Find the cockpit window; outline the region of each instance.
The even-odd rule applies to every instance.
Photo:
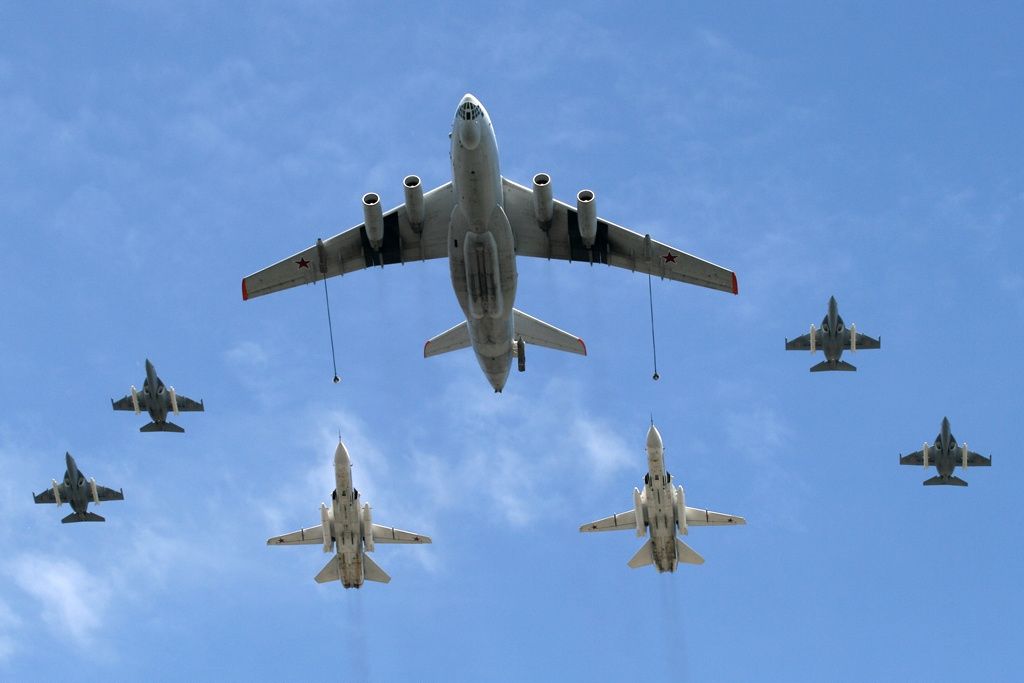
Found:
[[[480,117],[481,113],[480,108],[471,102],[465,102],[460,106],[458,114],[460,119],[469,121],[470,120],[474,120]]]

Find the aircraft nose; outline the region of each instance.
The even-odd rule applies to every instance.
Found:
[[[479,106],[480,104],[479,100],[473,95],[467,92],[460,101],[460,105],[468,103]]]
[[[338,445],[336,449],[334,461],[336,465],[348,465],[350,462],[350,458],[347,449],[343,443],[339,441]]]
[[[658,450],[663,449],[663,442],[660,433],[654,425],[652,424],[649,429],[647,436],[647,450],[656,449]]]
[[[66,451],[66,463],[69,469],[71,467],[74,462],[74,460],[70,453]]]

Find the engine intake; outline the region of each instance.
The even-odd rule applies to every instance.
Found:
[[[553,217],[553,199],[551,183],[551,179],[549,175],[545,173],[537,173],[533,179],[533,202],[535,217],[540,228],[545,231],[550,229]]]
[[[380,197],[375,193],[370,192],[365,194],[362,198],[365,230],[369,241],[373,249],[378,250],[382,247],[384,234],[383,217],[380,201]]]
[[[578,225],[583,244],[587,249],[591,249],[596,238],[597,228],[597,223],[595,199],[595,195],[593,191],[584,188],[577,195],[577,205]]]
[[[415,175],[407,175],[403,181],[406,214],[413,231],[418,234],[422,232],[423,225],[425,218],[425,212],[421,179]]]

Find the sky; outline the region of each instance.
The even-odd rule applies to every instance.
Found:
[[[1020,3],[604,3],[587,6],[522,3],[154,2],[0,3],[0,517],[0,680],[48,680],[68,667],[86,680],[809,680],[1006,680],[1022,667],[1019,430],[1024,277],[1019,262],[1024,201],[1024,53],[1018,35],[1024,16]],[[429,189],[450,180],[447,133],[462,94],[476,94],[494,121],[504,176],[521,183],[544,170],[561,200],[592,188],[600,216],[737,271],[739,297],[656,279],[653,285],[660,381],[653,382],[647,278],[621,270],[520,258],[517,307],[584,338],[588,358],[533,349],[526,374],[513,373],[503,394],[493,394],[469,351],[423,360],[422,342],[462,320],[443,260],[360,272],[328,282],[341,383],[334,385],[322,286],[300,288],[242,303],[240,278],[361,221],[360,196],[370,190],[397,205],[403,176],[415,172]],[[662,575],[625,566],[641,542],[632,534],[579,534],[579,524],[629,509],[645,470],[644,437],[652,415],[666,441],[666,463],[694,506],[746,516],[747,527],[692,529],[686,540],[707,562]],[[266,548],[266,538],[314,524],[333,486],[332,455],[340,433],[353,458],[355,483],[379,522],[432,535],[433,545],[379,547],[372,557],[394,580],[354,590],[312,581],[328,558],[314,546]],[[808,373],[819,357],[783,351],[783,342],[819,323],[833,294],[847,323],[882,340],[882,349],[851,356],[858,373]],[[108,401],[141,384],[148,356],[166,382],[208,408],[179,418],[186,434],[140,434],[145,417],[111,411]],[[60,525],[61,511],[30,500],[63,472],[65,450],[100,484],[125,490],[125,502],[100,505],[106,524]],[[942,418],[994,467],[967,471],[968,488],[920,486],[933,472],[898,466],[898,456],[934,439]]]

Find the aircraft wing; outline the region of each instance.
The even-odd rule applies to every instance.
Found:
[[[991,458],[983,456],[975,452],[968,451],[968,456],[967,463],[969,467],[984,466],[991,466]]]
[[[123,491],[121,490],[115,490],[102,486],[97,486],[97,496],[100,502],[109,501],[124,500]]]
[[[39,494],[33,494],[34,502],[38,504],[56,504],[56,500],[52,486],[51,486]],[[61,497],[61,501],[66,502],[64,485],[62,483],[58,486]]]
[[[372,532],[374,543],[431,543],[431,537],[377,524],[373,524]]]
[[[179,412],[188,412],[203,411],[205,410],[204,405],[201,400],[199,402],[177,393],[175,397],[177,407]]]
[[[267,545],[284,545],[307,544],[323,544],[323,530],[321,524],[317,526],[306,528],[279,536],[273,537],[267,540]]]
[[[858,332],[856,335],[856,346],[857,350],[868,349],[880,349],[880,339],[876,339]],[[846,348],[850,348],[849,342],[848,340]]]
[[[716,512],[698,508],[686,507],[686,520],[687,526],[728,525],[745,525],[746,521],[743,517]]]
[[[554,199],[552,223],[548,231],[540,229],[534,213],[533,190],[503,178],[505,210],[516,235],[516,254],[541,258],[600,263],[687,283],[736,294],[738,287],[736,273],[598,217],[595,243],[590,251],[584,247],[580,235],[576,208]]]
[[[785,347],[786,350],[792,350],[809,351],[811,347],[810,344],[811,339],[810,334],[806,334],[791,340],[786,340]],[[816,341],[815,348],[821,348],[821,330],[815,330]]]
[[[924,462],[924,454],[922,450],[920,450],[908,454],[900,456],[900,464],[902,465],[923,466]],[[929,464],[932,464],[934,461],[929,455]]]
[[[127,395],[120,399],[112,402],[113,409],[116,411],[134,411],[131,395]],[[140,392],[136,394],[139,408],[141,412],[145,412],[147,410],[145,398],[145,393]]]
[[[581,526],[579,531],[583,532],[623,530],[631,530],[635,531],[637,528],[635,510],[631,510],[604,518]]]
[[[249,299],[305,284],[310,284],[322,279],[376,266],[446,257],[448,253],[447,239],[451,216],[455,203],[452,183],[449,182],[423,195],[424,219],[421,231],[417,233],[409,222],[404,203],[383,214],[384,235],[382,247],[376,251],[370,244],[364,224],[358,225],[346,231],[322,241],[322,246],[316,244],[243,279],[242,284],[243,299]]]

